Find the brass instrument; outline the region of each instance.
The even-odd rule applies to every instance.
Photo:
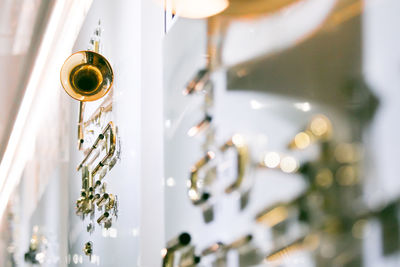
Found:
[[[114,122],[109,122],[105,128],[103,129],[102,133],[100,133],[94,143],[88,151],[85,157],[82,161],[77,168],[78,172],[81,169],[92,155],[93,151],[98,147],[100,141],[104,139],[107,134],[109,136],[108,140],[109,142],[107,145],[107,152],[106,154],[95,166],[92,171],[92,175],[95,175],[101,168],[107,164],[110,159],[114,156],[116,148],[116,129],[113,123]],[[92,164],[94,161],[98,156],[98,154],[96,154],[91,162]]]
[[[65,91],[73,98],[79,101],[85,102],[98,100],[108,93],[112,86],[113,80],[113,71],[111,66],[107,59],[98,53],[93,51],[80,51],[71,55],[64,63],[61,69],[60,80],[61,78],[61,83]]]
[[[60,77],[61,84],[68,95],[80,102],[78,128],[78,147],[80,151],[84,140],[83,128],[85,126],[83,121],[85,105],[85,102],[95,101],[105,96],[109,92],[112,87],[114,77],[111,65],[106,58],[99,53],[99,40],[93,40],[94,51],[85,50],[77,52],[68,57],[61,68]],[[99,38],[100,30],[96,29],[95,33]]]
[[[251,161],[250,168],[261,167],[269,170],[263,172],[267,173],[271,170],[268,177],[275,175],[275,170],[294,175],[276,175],[276,180],[282,177],[287,177],[303,181],[307,189],[300,197],[288,202],[280,202],[256,215],[256,221],[268,227],[268,233],[273,235],[274,249],[265,258],[266,262],[278,260],[290,253],[300,250],[317,250],[319,244],[327,246],[321,246],[322,251],[315,252],[316,266],[331,266],[333,260],[328,258],[343,253],[339,251],[342,246],[353,247],[357,251],[363,237],[363,228],[369,217],[361,218],[357,214],[371,208],[363,205],[363,188],[360,186],[363,178],[361,157],[363,152],[359,144],[363,140],[360,126],[367,120],[364,116],[372,116],[374,107],[365,108],[367,100],[360,100],[353,95],[354,91],[365,93],[365,99],[372,98],[370,93],[357,90],[351,86],[339,89],[349,93],[345,97],[350,97],[350,104],[343,101],[346,106],[339,115],[334,113],[336,107],[332,106],[327,109],[327,115],[320,114],[315,116],[285,143],[286,147],[277,152],[267,151],[259,164],[255,166],[258,162]],[[199,139],[203,149],[201,156],[190,165],[189,197],[194,205],[201,206],[210,199],[210,194],[208,188],[209,184],[207,178],[208,170],[215,165],[213,161],[220,155],[219,147],[209,136],[213,137],[211,133],[225,126],[225,124],[215,126],[220,120],[219,116],[226,120],[225,114],[221,115],[217,109],[213,110],[207,98],[212,98],[212,91],[208,89],[207,83],[218,65],[225,67],[222,63],[218,64],[218,53],[212,51],[218,49],[218,42],[210,42],[209,50],[207,54],[207,59],[214,59],[213,63],[200,70],[187,85],[183,92],[186,97],[197,97],[205,96],[204,104],[201,108],[203,121],[187,129],[187,135],[199,137],[192,143],[197,146]],[[254,63],[265,59],[258,58],[253,61],[244,63],[232,70],[227,66],[228,71],[235,72],[234,78],[216,75],[216,90],[220,89],[219,78],[227,83],[225,90],[231,90],[232,93],[247,90],[261,94],[263,86],[279,86],[279,89],[287,89],[288,82],[277,83],[273,74],[264,80],[261,76],[274,69],[275,58],[271,59],[272,63],[264,64]],[[389,253],[398,252],[400,244],[399,240],[398,205],[397,210],[392,206],[384,207],[382,214],[376,216],[382,223],[383,252],[385,255]],[[318,104],[324,104],[316,101],[314,110],[314,101],[311,97],[310,102],[312,107],[307,103],[308,108],[300,109],[305,113],[300,116],[292,116],[285,111],[283,116],[276,114],[278,119],[296,119],[296,124],[320,109]],[[255,15],[264,12],[262,4],[256,5],[253,13],[236,7],[240,6],[240,0],[231,0],[230,5],[223,14],[230,15],[236,13]],[[286,67],[297,59],[293,54],[304,51],[305,46],[301,46],[298,50],[284,52],[279,59],[283,61],[282,66]],[[172,162],[172,166],[181,161],[186,155],[179,146],[175,144],[166,150],[169,155],[177,156],[177,160]],[[224,211],[219,211],[223,216],[217,218],[222,218],[216,230],[220,230],[221,226],[225,226],[231,230],[236,225],[231,224],[231,215]],[[305,87],[300,86],[294,91],[282,93],[281,95],[293,97],[293,92],[296,100],[301,96],[309,97],[311,91],[305,90]],[[219,253],[225,249],[227,245],[220,243],[216,243],[203,251],[202,256],[205,257],[210,254]],[[235,115],[243,109],[237,112],[233,111],[230,117],[234,119],[223,132],[228,132],[231,128],[247,127],[247,123],[238,122],[245,116],[235,119]],[[181,214],[185,223],[194,221],[191,209],[188,213],[185,206]],[[333,24],[332,18],[336,17],[335,21],[343,21],[343,16],[335,12],[324,24],[324,28]],[[258,154],[264,143],[255,139],[251,146],[255,143],[260,146],[254,148],[251,155]],[[197,228],[200,236],[206,234],[204,238],[211,236],[209,228]],[[276,145],[274,137],[279,131],[271,127],[272,143],[272,149]],[[164,172],[174,178],[181,175],[173,169]],[[219,101],[230,94],[218,94],[214,105],[220,105]],[[267,184],[271,188],[265,187],[265,193],[275,190],[274,181]],[[258,1],[242,1],[243,7],[249,7]],[[299,239],[292,240],[286,240],[293,237],[293,232],[302,232]],[[255,109],[266,107],[268,102],[258,101],[262,105],[251,107]],[[178,140],[177,144],[182,144],[179,139],[183,133],[178,132],[172,140]],[[250,119],[259,118],[261,122],[268,122],[267,118],[260,118],[256,115]],[[284,5],[285,1],[278,1],[271,0],[270,3],[275,3]],[[175,114],[168,117],[168,119],[174,124]],[[266,94],[278,92],[265,88]],[[271,66],[263,72],[259,66]],[[209,35],[207,39],[218,39],[214,35]],[[223,35],[226,28],[222,27],[219,34]],[[172,198],[171,203],[176,204],[178,198]],[[329,41],[328,37],[324,36],[316,41],[324,39]],[[169,133],[175,134],[176,128],[172,129]],[[303,81],[300,74],[296,81]],[[177,84],[169,81],[168,86]],[[177,192],[173,187],[171,195]],[[353,13],[346,12],[350,18]],[[344,127],[345,123],[349,123],[348,128]],[[344,264],[332,264],[339,266],[344,266]],[[286,1],[288,4],[297,1]],[[276,111],[272,107],[272,115]],[[256,159],[259,155],[255,155],[252,159]],[[374,164],[370,160],[366,164]],[[257,2],[267,3],[267,0]],[[249,128],[253,130],[253,123]],[[246,106],[249,101],[246,97]],[[176,111],[174,104],[172,110]],[[260,175],[256,172],[258,180]],[[333,133],[334,127],[337,134]],[[286,78],[283,74],[281,79]],[[280,137],[277,142],[284,138]],[[325,91],[321,94],[325,96]],[[294,103],[296,108],[298,103]],[[355,264],[351,266],[360,266]]]
[[[65,61],[61,69],[60,77],[61,83],[66,93],[76,100],[80,101],[78,129],[78,149],[83,152],[83,159],[76,170],[82,172],[82,185],[80,198],[76,202],[76,213],[83,220],[89,217],[90,221],[85,230],[91,234],[94,232],[96,221],[99,226],[108,229],[111,227],[113,219],[117,219],[118,207],[118,200],[117,195],[106,193],[106,185],[102,180],[110,169],[114,166],[119,158],[119,145],[117,133],[117,128],[111,120],[105,115],[112,111],[113,103],[112,87],[114,78],[113,69],[107,59],[99,53],[100,47],[100,38],[101,28],[99,22],[90,41],[91,49],[80,51],[73,54]],[[86,102],[95,101],[107,96],[92,114],[84,121],[84,112]],[[92,242],[86,242],[84,249],[85,254],[90,257],[93,251],[93,246]],[[96,212],[101,212],[101,215],[95,220]],[[90,138],[84,138],[85,133],[89,133]],[[91,143],[83,145],[86,139]],[[92,142],[92,135],[94,139]]]

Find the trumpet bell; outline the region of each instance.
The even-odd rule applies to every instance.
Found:
[[[97,100],[106,95],[112,86],[113,80],[113,71],[111,65],[104,56],[92,51],[80,51],[71,55],[64,63],[61,69],[60,77],[61,83],[65,91],[74,99],[84,102]]]

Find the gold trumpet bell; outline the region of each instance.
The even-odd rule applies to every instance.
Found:
[[[111,65],[104,56],[92,51],[80,51],[71,55],[63,64],[60,75],[61,83],[65,91],[73,98],[83,102],[94,101],[103,97],[111,89],[113,81],[113,71]]]

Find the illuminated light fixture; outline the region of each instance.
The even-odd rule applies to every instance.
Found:
[[[18,184],[26,164],[34,148],[33,146],[27,146],[27,144],[32,144],[36,133],[32,127],[38,119],[33,108],[35,101],[35,97],[38,93],[39,87],[46,72],[46,67],[56,64],[59,60],[63,61],[64,53],[69,53],[79,29],[93,0],[83,1],[76,0],[72,1],[60,0],[55,3],[44,33],[34,64],[34,67],[28,81],[26,89],[22,100],[8,141],[7,146],[0,164],[0,220],[5,211],[10,197],[15,188]],[[53,40],[59,40],[60,30],[59,26],[62,24],[64,30],[63,41],[58,41],[56,47]],[[56,57],[52,54],[54,46],[60,53]],[[72,20],[78,28],[76,29],[69,24]],[[71,40],[71,42],[65,42],[64,39]],[[65,15],[67,15],[68,20],[65,20]],[[35,118],[32,123],[31,118]]]
[[[224,11],[224,15],[235,16],[246,16],[244,17],[250,16],[270,14],[279,11],[292,5],[303,0],[229,0],[230,4],[228,8]]]
[[[218,14],[225,10],[229,5],[229,0],[171,0],[172,13],[180,17],[198,19],[210,17]]]

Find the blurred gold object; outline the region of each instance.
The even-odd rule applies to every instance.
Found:
[[[272,13],[276,12],[293,4],[303,0],[230,0],[229,5],[220,15],[237,16],[252,16],[265,14]]]
[[[315,250],[318,246],[320,242],[320,238],[319,238],[318,234],[311,234],[304,237],[302,237],[294,241],[286,246],[279,249],[273,252],[266,256],[265,261],[267,262],[274,261],[278,261],[280,260],[289,254],[300,250]]]
[[[199,256],[195,255],[195,247],[193,246],[189,246],[186,250],[181,253],[180,258],[178,262],[178,266],[181,267],[195,267],[199,263],[201,259]]]
[[[322,141],[327,141],[331,139],[333,130],[331,122],[325,115],[320,114],[313,117],[310,122],[306,130],[297,133],[295,137],[291,141],[288,146],[290,149],[295,150],[297,149],[300,150],[308,148],[311,144]]]
[[[191,241],[191,237],[190,234],[184,232],[179,235],[168,242],[166,248],[162,249],[162,253],[163,261],[162,266],[165,267],[170,267],[174,266],[174,260],[175,252],[189,245]]]
[[[188,195],[190,199],[194,205],[200,205],[204,203],[208,200],[209,196],[209,194],[205,192],[202,191],[198,184],[199,180],[199,173],[200,169],[204,167],[209,161],[215,158],[215,153],[211,151],[210,151],[206,153],[206,155],[193,165],[190,172],[190,176],[189,185]]]
[[[202,250],[201,254],[204,258],[212,254],[215,259],[216,266],[221,266],[219,263],[223,264],[222,266],[226,266],[226,258],[229,251],[234,250],[238,250],[238,251],[248,247],[253,238],[252,234],[249,234],[242,236],[239,238],[228,244],[224,244],[223,242],[216,242]]]
[[[90,256],[92,255],[93,249],[93,243],[89,241],[90,242],[85,243],[83,251],[86,254],[84,255]]]
[[[332,171],[328,168],[322,168],[318,170],[315,176],[316,182],[317,185],[325,188],[329,188],[332,185],[333,181],[333,175]]]
[[[330,120],[325,116],[320,114],[312,118],[312,119],[309,125],[308,129],[315,138],[325,140],[330,138],[332,134],[332,126]]]
[[[273,169],[280,169],[282,172],[287,173],[294,173],[298,171],[300,166],[299,160],[291,156],[285,156],[281,155],[276,152],[268,152],[266,153],[265,153],[258,165],[258,167],[262,168]]]
[[[272,227],[287,219],[289,215],[289,209],[290,207],[286,205],[279,205],[271,209],[269,209],[260,213],[256,216],[256,221],[260,223],[268,225],[270,227]]]
[[[212,118],[211,116],[206,115],[204,119],[194,126],[190,128],[188,132],[187,131],[188,136],[192,137],[209,128],[210,124],[211,124]]]
[[[341,167],[336,171],[336,178],[338,182],[341,186],[351,186],[359,182],[359,177],[357,167],[350,165],[345,165]]]
[[[361,145],[356,143],[341,143],[336,146],[334,153],[335,158],[337,162],[344,164],[349,163],[355,163],[361,160],[363,156],[363,150]]]
[[[225,189],[225,193],[229,194],[237,190],[239,190],[245,179],[247,170],[247,167],[249,163],[249,154],[248,149],[245,143],[244,137],[236,133],[234,136],[222,145],[219,149],[220,153],[224,153],[231,149],[235,150],[236,154],[236,166],[237,173],[234,181],[229,185]],[[210,195],[200,188],[199,183],[200,179],[199,174],[200,170],[205,167],[208,163],[216,157],[216,153],[212,151],[208,151],[202,158],[191,167],[188,195],[194,205],[200,205],[204,203],[209,199]]]
[[[187,95],[192,94],[196,92],[201,92],[209,81],[210,79],[210,70],[208,69],[200,69],[196,74],[193,79],[189,81],[182,93],[182,94],[186,96]]]
[[[228,249],[239,249],[247,245],[252,241],[253,237],[251,234],[246,234],[248,235],[243,236],[238,239],[234,240],[233,242],[228,245],[227,246]]]
[[[205,248],[201,253],[202,256],[206,256],[219,252],[223,250],[225,250],[226,246],[221,242],[217,242]]]
[[[113,194],[109,194],[109,199],[105,207],[106,211],[109,211],[114,208],[114,207],[116,203],[115,196]]]
[[[171,8],[172,13],[177,15],[180,17],[196,19],[211,17],[219,14],[238,17],[260,15],[272,13],[276,12],[293,4],[305,0],[170,0],[165,6],[165,8]]]
[[[235,149],[237,154],[237,175],[235,181],[227,187],[225,189],[225,193],[229,194],[236,190],[238,190],[242,184],[245,178],[247,168],[246,168],[249,163],[249,154],[247,146],[246,147],[244,139],[240,134],[235,134],[232,138],[225,143],[220,149],[223,153],[224,152],[231,148]]]
[[[229,3],[229,0],[170,0],[166,6],[170,7],[173,14],[175,14],[181,17],[196,19],[205,18],[218,14],[228,7]]]

